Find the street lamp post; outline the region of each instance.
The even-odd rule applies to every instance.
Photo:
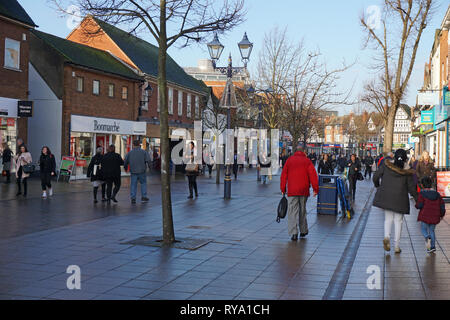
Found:
[[[246,32],[241,40],[238,45],[242,60],[244,63],[244,67],[233,67],[232,64],[231,52],[230,54],[227,67],[217,67],[216,63],[219,59],[222,53],[224,46],[220,42],[216,33],[213,40],[207,45],[211,59],[212,59],[214,69],[219,71],[223,74],[227,74],[227,83],[231,84],[232,78],[234,74],[238,74],[247,69],[247,65],[254,45],[249,41]],[[227,163],[224,180],[224,199],[231,199],[231,163]],[[231,105],[231,85],[228,85],[227,97],[228,101],[227,112],[227,129],[231,129],[231,115],[230,111]]]

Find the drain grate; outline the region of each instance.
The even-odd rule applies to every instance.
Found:
[[[207,239],[197,239],[181,238],[177,238],[175,242],[169,245],[164,244],[161,237],[149,236],[145,236],[133,240],[121,243],[121,244],[134,245],[154,247],[167,247],[180,249],[191,250],[196,250],[206,245],[213,240]]]

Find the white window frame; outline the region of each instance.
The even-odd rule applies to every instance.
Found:
[[[178,116],[182,116],[183,114],[183,93],[180,89],[178,92]]]
[[[109,84],[108,85],[108,97],[113,98],[114,98],[115,85],[111,83]],[[111,89],[112,87],[112,91],[111,93]]]
[[[79,76],[77,76],[76,79],[76,91],[82,93],[84,90],[84,78]],[[81,89],[79,85],[80,84],[81,81]]]
[[[195,96],[195,118],[199,118],[200,109],[199,108],[199,97],[197,96]]]
[[[190,118],[191,118],[191,94],[188,94],[187,97],[187,117]]]
[[[100,95],[100,81],[98,80],[93,80],[92,85],[92,93],[95,95]],[[95,89],[95,83],[98,83],[98,91],[96,94]]]
[[[128,87],[126,86],[122,86],[121,95],[122,100],[128,100]],[[125,99],[124,96],[124,92],[125,94]],[[125,88],[125,93],[124,91]]]
[[[173,101],[174,103],[173,94],[173,88],[169,88],[168,91],[168,114],[173,115]]]
[[[4,59],[4,67],[16,70],[20,70],[20,56],[21,54],[20,41],[8,38],[5,38],[5,42]],[[15,66],[7,65],[7,48],[9,48],[14,49],[12,50],[18,49],[18,54],[17,65]],[[13,45],[17,45],[18,47],[19,48],[14,48]],[[8,44],[9,41],[9,46]]]

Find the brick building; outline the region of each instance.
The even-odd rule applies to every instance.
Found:
[[[16,153],[16,141],[17,137],[21,137],[26,143],[27,133],[27,118],[18,118],[18,107],[19,101],[26,101],[29,99],[28,94],[28,72],[29,50],[29,36],[30,30],[37,26],[16,0],[0,1],[0,59],[1,63],[0,74],[0,144],[6,141],[14,153]]]
[[[37,156],[44,145],[49,146],[58,161],[64,156],[73,156],[78,159],[76,171],[77,177],[85,174],[87,165],[97,146],[103,146],[105,151],[108,144],[115,144],[117,152],[124,156],[131,148],[132,140],[146,135],[146,124],[137,121],[142,88],[145,81],[129,67],[107,52],[38,31],[32,31],[30,38],[30,94],[35,104],[35,115],[29,122],[29,143],[32,154]]]
[[[80,24],[80,26],[72,31],[66,39],[107,51],[144,76],[146,83],[142,89],[143,96],[149,96],[143,99],[144,103],[140,106],[139,121],[147,122],[147,137],[144,141],[144,149],[149,143],[153,150],[159,150],[160,138],[159,114],[157,80],[158,72],[157,64],[158,60],[158,48],[151,44],[109,24],[88,15]],[[206,101],[208,90],[204,83],[190,76],[169,56],[167,56],[168,109],[169,113],[169,137],[182,136],[187,129],[193,138],[194,119],[201,119],[201,110]],[[144,90],[150,86],[151,90]]]

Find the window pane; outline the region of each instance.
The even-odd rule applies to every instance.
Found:
[[[178,115],[181,116],[182,116],[183,112],[183,95],[182,91],[178,91]]]
[[[20,42],[11,39],[5,38],[5,52],[4,65],[11,68],[20,69]]]
[[[122,99],[126,100],[128,97],[128,88],[126,87],[122,87]]]
[[[189,93],[187,96],[187,117],[191,117],[191,96]]]
[[[114,84],[109,84],[108,91],[108,96],[110,97],[114,97]]]
[[[79,92],[83,92],[83,78],[81,77],[77,77],[77,91]]]
[[[171,88],[169,88],[169,97],[168,108],[168,112],[169,114],[173,114],[173,89]]]
[[[94,94],[98,95],[99,93],[99,81],[95,80],[93,82],[93,94]]]

